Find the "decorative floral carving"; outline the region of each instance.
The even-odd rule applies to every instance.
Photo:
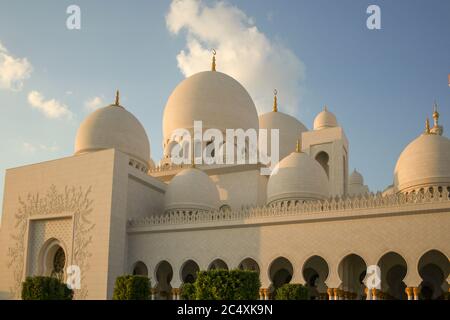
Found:
[[[81,270],[81,278],[82,288],[79,290],[75,290],[75,299],[81,299],[86,298],[88,291],[84,280],[84,276],[87,272],[89,268],[89,258],[91,255],[88,248],[92,240],[91,230],[96,226],[89,220],[89,215],[91,214],[93,201],[89,199],[91,188],[90,186],[85,192],[81,187],[77,188],[73,187],[65,187],[64,192],[60,193],[54,185],[51,185],[46,194],[41,197],[39,193],[33,194],[29,193],[24,200],[19,196],[19,207],[18,211],[15,215],[16,221],[15,226],[15,233],[11,235],[14,244],[9,248],[8,253],[9,260],[8,267],[13,269],[14,286],[10,289],[15,298],[20,298],[20,290],[24,275],[25,261],[24,255],[26,246],[25,237],[29,218],[35,215],[48,215],[64,213],[72,213],[74,229],[74,241],[72,247],[73,264],[79,266]]]

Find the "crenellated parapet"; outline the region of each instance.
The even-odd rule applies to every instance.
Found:
[[[368,194],[363,196],[345,197],[337,197],[322,201],[305,201],[289,200],[279,201],[270,205],[259,207],[244,207],[238,210],[222,211],[186,210],[176,210],[160,215],[152,215],[146,218],[129,220],[128,225],[129,228],[137,228],[142,227],[208,223],[212,224],[230,221],[244,221],[248,222],[260,218],[266,218],[301,217],[306,214],[315,216],[319,219],[328,219],[332,214],[341,215],[354,212],[357,213],[364,210],[379,209],[387,209],[387,211],[395,211],[403,209],[412,210],[420,210],[421,204],[425,205],[430,204],[441,203],[447,205],[450,209],[450,194],[447,188],[442,189],[434,188],[423,192],[404,194],[395,194],[383,196],[381,192]]]

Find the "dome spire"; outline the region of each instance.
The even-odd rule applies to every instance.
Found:
[[[425,124],[425,134],[430,134],[430,126],[429,119],[427,116]]]
[[[210,70],[215,71],[216,71],[216,50],[214,49],[212,49],[213,56],[212,59],[212,69]]]
[[[438,126],[439,112],[438,114],[437,107],[437,103],[438,102],[434,101],[433,108],[433,113],[434,125],[435,127]]]
[[[274,89],[274,95],[273,108],[273,112],[277,112],[278,111],[277,102],[277,89]]]
[[[120,95],[119,90],[116,90],[115,101],[114,105],[116,106],[120,106]]]
[[[431,133],[435,134],[442,135],[443,131],[442,125],[441,127],[438,122],[439,121],[439,117],[438,106],[436,101],[434,101],[433,108],[433,112],[432,116],[434,121],[434,125],[432,129],[431,128]]]
[[[323,109],[324,111],[328,111],[328,109],[327,105],[324,105]]]

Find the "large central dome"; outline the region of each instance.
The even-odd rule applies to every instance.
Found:
[[[168,99],[164,112],[163,119],[163,124],[164,146],[170,141],[171,135],[175,129],[182,128],[190,130],[194,125],[194,121],[198,120],[202,121],[203,129],[215,128],[225,132],[225,129],[234,129],[241,128],[245,130],[249,128],[259,128],[256,108],[250,96],[244,87],[237,81],[231,77],[223,73],[215,71],[205,71],[193,75],[185,79],[177,86]]]

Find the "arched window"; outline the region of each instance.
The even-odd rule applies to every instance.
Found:
[[[315,158],[323,168],[324,169],[327,176],[329,179],[329,155],[324,151],[322,151],[318,153]]]
[[[133,270],[133,275],[149,276],[148,275],[148,269],[146,265],[141,261],[139,261],[135,263]]]

